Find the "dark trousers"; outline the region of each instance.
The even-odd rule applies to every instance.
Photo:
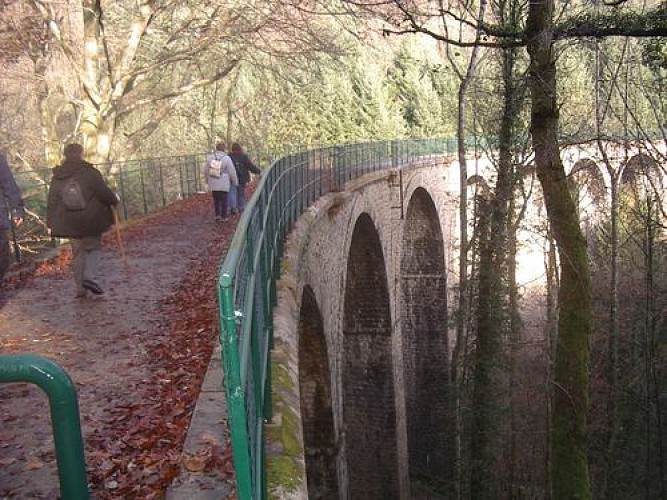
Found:
[[[227,199],[228,193],[224,191],[212,191],[213,200],[215,213],[216,218],[220,217],[225,218],[227,215]]]
[[[1,284],[6,273],[9,268],[10,264],[11,253],[10,248],[10,231],[4,230],[0,230],[0,282]]]
[[[243,211],[245,206],[245,191],[246,185],[244,184],[240,184],[240,182],[236,188],[237,192],[236,199],[236,204],[239,212]]]

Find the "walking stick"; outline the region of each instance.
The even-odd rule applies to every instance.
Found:
[[[125,250],[122,236],[120,226],[120,219],[116,207],[112,205],[112,211],[114,223],[117,242],[118,251],[123,261],[125,271],[128,272],[129,270],[129,265],[127,257]]]
[[[11,219],[11,229],[12,243],[16,262],[21,262],[21,256],[20,247],[17,240],[16,224],[13,217]]]

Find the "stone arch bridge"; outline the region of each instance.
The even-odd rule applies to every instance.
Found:
[[[418,462],[420,468],[443,470],[449,433],[443,423],[450,420],[447,413],[449,367],[448,298],[452,252],[455,242],[456,199],[449,188],[445,164],[426,167],[403,170],[400,180],[397,173],[373,173],[346,185],[346,190],[320,199],[298,220],[289,238],[274,323],[278,357],[285,361],[276,368],[288,369],[296,390],[284,399],[298,402],[298,407],[276,411],[294,411],[303,431],[296,433],[305,451],[302,498],[326,493],[349,491],[349,498],[408,498],[408,464]]]
[[[412,477],[421,474],[441,476],[453,459],[449,388],[453,306],[457,283],[459,169],[457,163],[438,158],[412,165],[368,174],[345,184],[345,189],[319,198],[307,208],[293,226],[286,243],[273,318],[274,338],[273,358],[274,420],[268,427],[268,460],[291,460],[293,485],[287,488],[269,474],[269,488],[282,498],[410,498]],[[519,256],[524,281],[540,285],[542,275],[543,247],[539,242]],[[588,157],[581,153],[565,154],[568,172]],[[480,160],[477,171],[493,178],[492,167]],[[537,322],[533,334],[539,336],[542,326]],[[283,443],[288,433],[291,447]],[[665,186],[663,172],[658,177]]]

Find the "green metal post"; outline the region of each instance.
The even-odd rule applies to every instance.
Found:
[[[245,399],[245,389],[241,384],[238,338],[236,334],[236,321],[234,309],[233,290],[233,281],[230,275],[223,274],[218,285],[218,296],[220,307],[220,340],[225,363],[225,382],[227,394],[229,421],[230,428],[236,430],[231,435],[231,439],[237,483],[237,492],[239,500],[249,500],[253,499],[252,490],[252,479],[248,432],[248,423]]]
[[[25,354],[23,355],[0,355],[0,382],[29,382],[39,386],[47,394],[49,401],[60,484],[61,496],[63,500],[85,500],[89,498],[78,404],[75,386],[62,367],[50,360],[36,355]]]

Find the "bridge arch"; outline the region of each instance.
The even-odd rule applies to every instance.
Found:
[[[589,158],[584,158],[579,160],[573,165],[569,175],[570,181],[570,187],[575,195],[580,210],[588,208],[587,205],[591,203],[598,207],[603,206],[607,201],[609,197],[609,189],[606,185],[604,175],[597,162]]]
[[[347,263],[343,309],[343,420],[346,433],[347,471],[349,479],[349,490],[351,498],[398,498],[398,476],[396,442],[396,412],[394,400],[394,389],[391,336],[392,331],[386,268],[379,235],[368,213],[362,213],[356,221],[352,235]]]
[[[330,366],[322,315],[314,293],[310,285],[303,288],[298,327],[298,363],[300,404],[308,494],[308,498],[338,498],[337,451],[334,427]]]
[[[449,356],[447,322],[447,282],[443,236],[435,203],[425,189],[417,188],[413,193],[408,204],[402,236],[400,266],[402,351],[410,481],[429,478],[441,481],[446,479],[450,463],[448,438],[451,428],[448,408],[449,394]]]
[[[363,212],[357,219],[352,233],[346,267],[343,312],[343,364],[342,371],[343,413],[350,498],[399,498],[396,410],[392,356],[392,328],[390,300],[385,260],[379,235],[371,217]]]
[[[633,198],[635,202],[641,199],[660,199],[664,193],[664,189],[663,174],[657,162],[650,156],[644,153],[640,153],[630,158],[624,165],[621,176],[621,191],[627,194]]]

